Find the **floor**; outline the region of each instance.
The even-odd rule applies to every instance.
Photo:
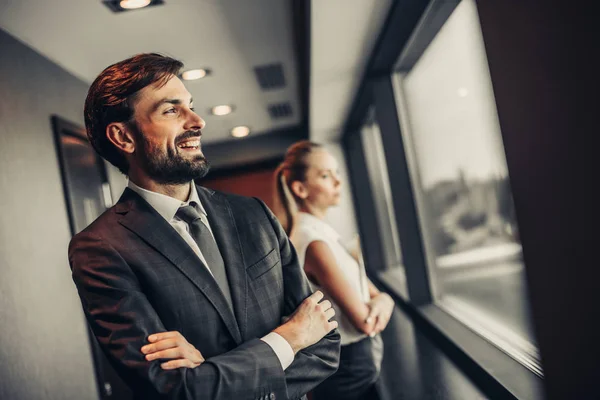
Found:
[[[411,319],[397,306],[386,329],[382,332],[385,348],[380,381],[380,389],[382,400],[475,400],[488,399],[458,368],[455,364],[426,337],[415,329]]]

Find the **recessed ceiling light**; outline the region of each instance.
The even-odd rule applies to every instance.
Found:
[[[102,3],[108,7],[112,12],[119,13],[127,11],[131,11],[142,8],[160,5],[164,5],[164,0],[102,0]]]
[[[216,116],[222,116],[227,115],[231,113],[233,109],[232,106],[228,105],[219,105],[217,106],[216,106],[211,109],[211,113]]]
[[[121,0],[119,4],[121,8],[126,9],[135,9],[142,8],[148,6],[151,2],[151,0]]]
[[[203,78],[207,76],[210,72],[208,69],[193,69],[185,71],[181,74],[182,79],[185,80],[195,80]]]
[[[245,126],[237,126],[231,130],[231,134],[233,137],[240,138],[245,137],[249,135],[250,131],[249,127]]]

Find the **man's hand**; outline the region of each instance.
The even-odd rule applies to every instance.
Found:
[[[317,291],[305,299],[285,323],[274,330],[277,333],[287,340],[295,354],[300,350],[315,344],[327,334],[338,326],[337,321],[328,321],[335,315],[335,311],[331,306],[330,301],[326,300],[320,303],[319,302],[323,297],[323,292]]]
[[[374,336],[382,331],[387,326],[395,305],[393,300],[387,293],[379,293],[378,295],[372,298],[368,305],[370,309],[369,314],[365,321],[368,324],[375,324],[369,336]]]
[[[202,354],[177,331],[172,331],[153,334],[148,337],[149,344],[142,347],[141,352],[146,355],[145,358],[149,361],[157,359],[167,359],[171,360],[161,364],[161,367],[166,370],[176,369],[181,367],[194,368],[202,364],[204,361]]]

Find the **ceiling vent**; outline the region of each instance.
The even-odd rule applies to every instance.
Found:
[[[282,64],[280,63],[274,63],[276,64],[271,64],[253,67],[260,87],[264,90],[270,90],[285,87],[286,83]]]
[[[268,105],[268,110],[269,114],[272,119],[277,119],[286,118],[292,116],[292,105],[288,102],[274,104]]]

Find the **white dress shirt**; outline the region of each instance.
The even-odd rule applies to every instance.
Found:
[[[212,235],[212,231],[207,216],[206,212],[200,201],[195,184],[190,183],[190,195],[187,201],[183,202],[172,197],[144,189],[129,180],[128,187],[137,193],[153,207],[178,233],[195,252],[212,275],[212,273],[200,249],[190,233],[189,227],[187,223],[176,216],[178,208],[192,204],[200,214],[202,223],[205,223]],[[294,356],[293,350],[288,342],[281,336],[273,331],[260,339],[271,347],[277,356],[284,370],[293,362]]]
[[[370,300],[368,285],[364,269],[351,255],[345,246],[341,243],[339,234],[329,225],[324,221],[309,213],[299,212],[297,224],[295,231],[291,240],[296,250],[300,265],[304,266],[308,245],[314,241],[322,241],[327,245],[333,254],[338,266],[344,274],[348,282],[362,301],[366,303]],[[335,311],[335,318],[338,322],[338,330],[341,336],[341,346],[347,345],[359,341],[367,336],[356,328],[342,311],[337,303],[320,287],[312,282],[310,282],[313,289],[322,291],[326,299],[330,300]]]

